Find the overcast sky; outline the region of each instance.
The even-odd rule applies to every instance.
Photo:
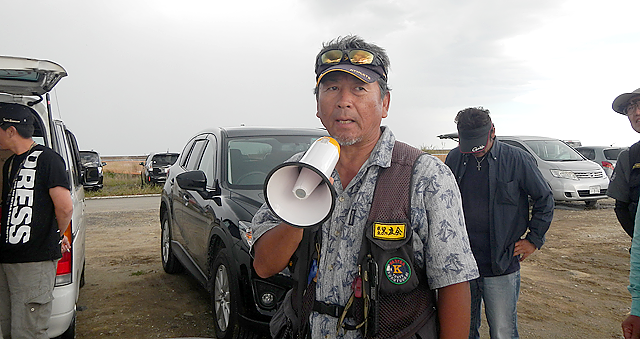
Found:
[[[81,149],[93,149],[104,155],[136,155],[160,151],[180,151],[190,136],[209,126],[259,126],[322,127],[316,115],[313,60],[322,43],[340,35],[355,34],[386,49],[392,62],[388,81],[393,90],[389,116],[382,123],[390,127],[398,139],[419,147],[452,148],[455,142],[438,140],[437,135],[455,131],[454,115],[465,107],[482,106],[490,110],[498,135],[537,135],[581,141],[585,145],[610,145],[629,146],[640,138],[631,128],[626,117],[612,111],[611,103],[618,94],[639,89],[640,21],[640,1],[508,0],[374,0],[368,1],[254,0],[232,1],[189,0],[170,1],[162,0],[51,0],[42,1],[4,1],[0,23],[0,54],[50,60],[62,65],[68,73],[52,93],[68,127],[76,134]]]

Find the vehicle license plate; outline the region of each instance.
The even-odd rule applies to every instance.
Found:
[[[600,194],[600,186],[590,186],[589,189],[589,193],[592,194]]]

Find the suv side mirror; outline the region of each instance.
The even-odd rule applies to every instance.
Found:
[[[200,170],[196,170],[182,173],[176,176],[175,180],[178,186],[183,189],[189,190],[193,190],[197,192],[205,199],[214,199],[218,205],[222,205],[219,197],[218,197],[221,193],[221,189],[218,180],[215,180],[214,187],[212,191],[207,190],[207,180],[206,176],[204,172]]]
[[[182,173],[176,176],[176,181],[179,187],[183,189],[192,190],[202,193],[206,193],[206,187],[207,181],[206,176],[204,172],[199,170]]]

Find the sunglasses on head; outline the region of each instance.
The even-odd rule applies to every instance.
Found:
[[[329,67],[342,63],[349,63],[353,65],[367,66],[383,77],[386,81],[386,71],[382,63],[373,52],[361,49],[349,49],[345,50],[335,49],[327,50],[319,56],[316,62],[316,74],[319,74]]]
[[[324,65],[328,65],[337,64],[342,62],[347,61],[354,65],[379,65],[373,53],[365,50],[359,49],[346,50],[332,49],[334,50],[329,50],[320,55],[318,59],[317,66]]]

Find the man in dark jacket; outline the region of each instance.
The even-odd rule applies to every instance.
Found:
[[[491,338],[518,338],[517,321],[517,305],[520,283],[520,263],[544,244],[545,235],[552,221],[554,202],[551,190],[538,169],[532,156],[524,151],[496,140],[495,131],[488,110],[479,107],[463,109],[455,118],[461,144],[447,155],[446,163],[452,170],[460,188],[466,225],[471,245],[481,276],[470,282],[472,296],[470,338],[479,338],[479,330],[481,323],[481,305],[484,300],[487,321],[489,325]],[[534,202],[529,218],[529,199]]]
[[[618,220],[625,231],[629,236],[633,237],[635,216],[638,203],[640,180],[640,142],[637,142],[627,150],[623,151],[619,154],[617,163],[613,173],[611,181],[607,191],[607,195],[615,199],[615,212]],[[633,129],[640,134],[640,88],[632,92],[620,94],[612,103],[612,108],[616,112],[627,116]]]

